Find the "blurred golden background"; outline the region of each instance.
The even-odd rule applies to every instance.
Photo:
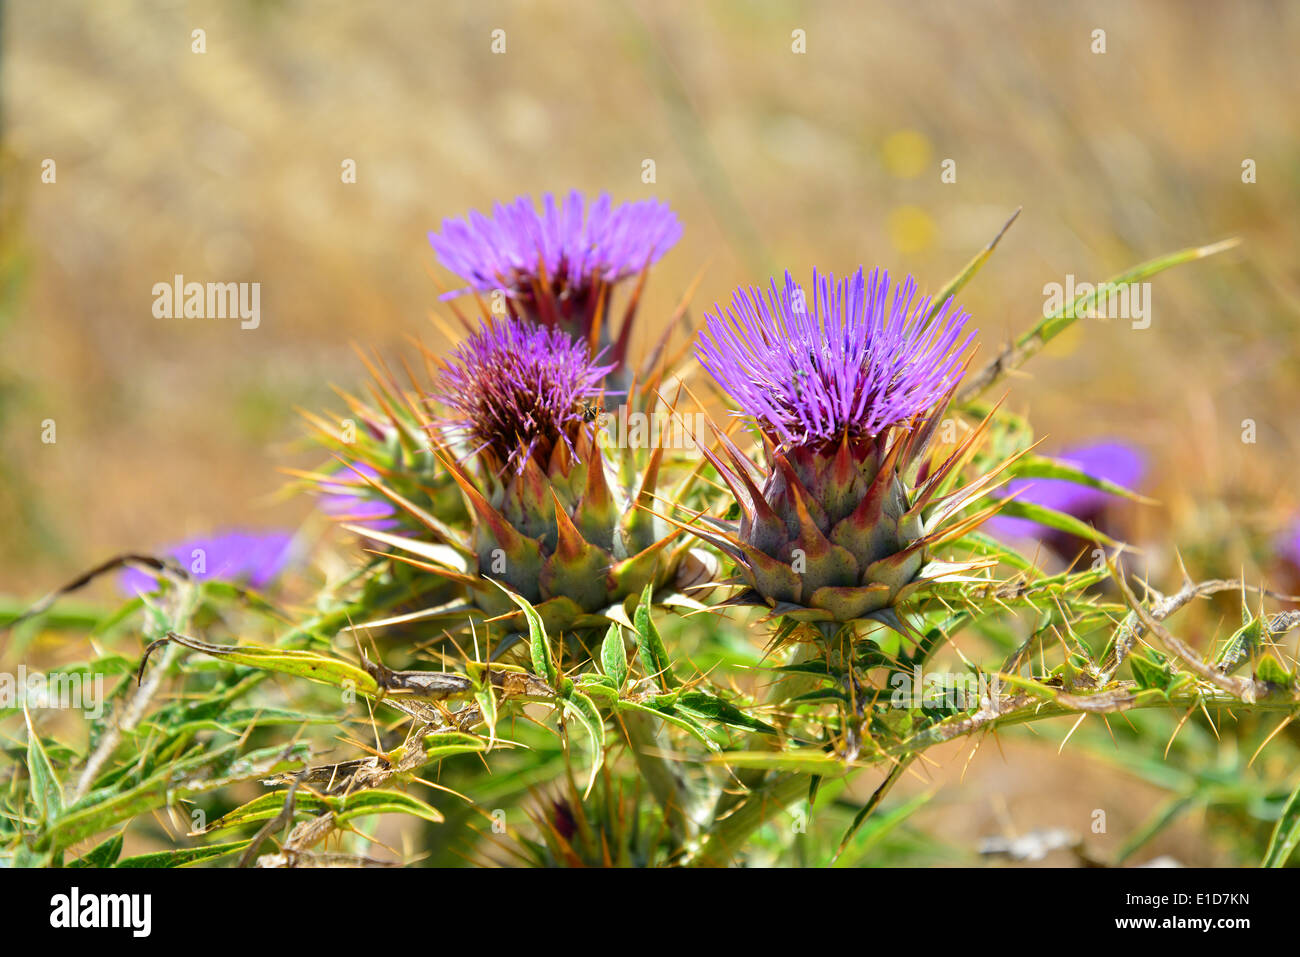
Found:
[[[32,1],[3,3],[3,179],[0,208],[0,593],[34,597],[104,558],[220,528],[294,525],[312,510],[309,498],[277,499],[278,466],[315,464],[292,447],[302,428],[293,407],[333,406],[330,383],[351,389],[365,377],[351,341],[395,353],[411,333],[434,345],[439,270],[425,236],[444,219],[523,193],[608,190],[618,200],[655,195],[672,203],[686,236],[651,274],[638,336],[645,342],[705,266],[691,315],[776,272],[882,265],[934,292],[1023,207],[993,258],[960,298],[981,330],[982,360],[1042,315],[1046,282],[1098,281],[1165,251],[1240,236],[1236,250],[1156,277],[1149,329],[1120,320],[1080,322],[1010,383],[1009,407],[1030,414],[1048,452],[1094,438],[1125,438],[1151,457],[1145,490],[1162,504],[1141,510],[1138,540],[1181,545],[1206,565],[1193,574],[1277,575],[1266,550],[1293,518],[1300,390],[1300,267],[1295,256],[1300,207],[1296,51],[1300,49],[1300,5],[1292,3],[1044,3],[550,2],[105,2],[77,5]],[[242,331],[235,320],[155,319],[152,287],[179,274],[188,280],[261,282],[261,327]],[[1162,575],[1170,554],[1157,546],[1147,554]],[[343,183],[344,161],[355,161],[356,183]],[[1244,419],[1255,422],[1256,442],[1242,441]],[[1257,182],[1243,183],[1244,161],[1253,159]],[[40,441],[50,418],[58,441]]]

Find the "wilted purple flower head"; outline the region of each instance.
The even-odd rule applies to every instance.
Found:
[[[826,443],[846,435],[851,439],[873,437],[933,407],[962,377],[962,355],[976,333],[962,337],[968,315],[947,302],[931,317],[931,298],[917,298],[915,282],[910,276],[890,294],[889,273],[876,269],[866,276],[860,267],[851,277],[837,281],[832,274],[813,273],[811,297],[787,272],[783,289],[772,278],[766,298],[758,287],[736,289],[729,309],[715,307],[698,342],[697,355],[710,374],[748,416],[752,416],[775,443],[786,448]]]
[[[464,220],[444,219],[441,234],[432,231],[428,237],[441,263],[470,283],[471,288],[485,293],[501,288],[513,299],[531,300],[542,281],[558,294],[580,299],[597,281],[611,283],[635,274],[657,261],[681,237],[682,225],[666,203],[653,199],[615,204],[604,192],[588,207],[583,195],[576,189],[561,203],[551,194],[544,194],[540,212],[530,197],[522,196],[509,204],[495,204],[490,218],[475,210]]]
[[[602,394],[601,382],[614,365],[597,365],[600,356],[590,357],[585,343],[556,328],[547,328],[521,319],[488,320],[444,362],[432,396],[455,413],[441,421],[444,428],[470,445],[472,454],[487,452],[498,469],[512,466],[521,473],[530,457],[535,457],[544,465],[558,441],[574,450],[573,440],[583,423],[584,407]]]
[[[380,474],[370,465],[358,462],[340,470],[336,479],[320,487],[326,493],[320,497],[318,504],[322,512],[333,518],[366,528],[385,530],[397,527],[400,523],[392,518],[396,511],[394,506],[357,475],[358,472],[373,479],[380,479]]]
[[[165,549],[165,553],[171,557],[196,580],[242,581],[256,589],[266,588],[286,569],[291,557],[292,534],[285,532],[251,532],[229,531],[183,541]],[[128,596],[157,590],[155,576],[143,570],[128,567],[119,579],[119,589]]]
[[[1084,521],[1095,522],[1114,500],[1113,496],[1100,490],[1061,479],[1030,478],[1014,480],[1007,485],[1006,495],[1018,493],[1015,500],[1043,506],[1071,515]],[[1116,441],[1103,441],[1066,450],[1051,457],[1073,465],[1091,477],[1104,480],[1128,489],[1134,489],[1141,481],[1145,472],[1145,458],[1141,452],[1128,444]],[[1037,537],[1044,539],[1063,535],[1030,520],[1007,516],[997,515],[988,524],[989,530],[1007,538]]]

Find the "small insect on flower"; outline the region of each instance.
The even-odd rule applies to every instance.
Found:
[[[584,401],[581,405],[581,418],[584,423],[595,423],[597,429],[603,427],[609,418],[609,414],[605,409],[601,403]]]

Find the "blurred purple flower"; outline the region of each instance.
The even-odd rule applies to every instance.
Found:
[[[1280,536],[1278,542],[1278,552],[1296,568],[1300,570],[1300,518],[1296,518],[1292,523]]]
[[[932,299],[916,297],[916,284],[910,276],[890,294],[889,273],[878,269],[865,276],[861,267],[851,277],[837,281],[832,274],[813,273],[811,298],[787,271],[783,290],[772,278],[766,300],[760,287],[736,289],[729,309],[706,313],[706,326],[697,343],[697,357],[721,387],[779,445],[787,447],[825,443],[847,434],[850,438],[871,437],[932,408],[962,376],[962,355],[976,333],[963,334],[968,317],[949,300],[927,321]]]
[[[441,263],[483,293],[502,288],[512,295],[532,295],[542,267],[548,284],[558,289],[585,290],[597,280],[611,283],[635,274],[657,261],[682,235],[681,223],[665,202],[651,199],[614,205],[608,194],[602,193],[588,206],[581,192],[575,190],[560,204],[551,193],[543,195],[540,213],[531,198],[522,195],[509,204],[494,203],[491,219],[475,210],[464,220],[444,219],[441,233],[430,232],[429,240]],[[468,289],[447,294],[444,298],[464,294]]]
[[[1007,495],[1020,491],[1015,500],[1044,506],[1073,516],[1087,522],[1096,522],[1115,499],[1108,493],[1061,479],[1032,478],[1012,481],[1007,486]],[[1128,489],[1135,489],[1145,474],[1145,458],[1139,450],[1122,442],[1106,441],[1066,450],[1053,457],[1071,464],[1090,476],[1108,481]],[[1048,538],[1062,534],[1030,520],[999,515],[989,520],[985,529],[1003,538]]]
[[[600,357],[589,358],[587,344],[556,328],[548,328],[523,320],[491,320],[484,323],[479,331],[461,344],[445,363],[432,395],[454,413],[441,423],[454,436],[465,439],[471,445],[471,455],[488,450],[500,468],[513,464],[522,473],[529,458],[536,455],[544,465],[560,440],[573,451],[573,440],[583,421],[583,404],[602,395],[601,380],[615,365],[596,365]]]
[[[274,581],[288,565],[291,555],[292,534],[285,532],[250,532],[230,531],[192,539],[168,547],[165,552],[197,580],[243,581],[255,589],[262,589]],[[157,590],[155,575],[142,570],[128,567],[119,580],[119,589],[128,596]]]
[[[392,503],[369,485],[359,476],[358,472],[372,479],[380,479],[378,471],[366,463],[352,463],[352,468],[342,467],[335,480],[320,486],[325,493],[319,498],[318,505],[321,511],[332,518],[352,524],[381,531],[398,527],[400,523],[395,519],[396,509]]]

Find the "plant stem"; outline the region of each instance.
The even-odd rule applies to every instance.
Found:
[[[687,765],[672,758],[672,747],[663,723],[648,715],[632,712],[622,712],[619,717],[638,768],[664,813],[666,823],[680,846],[690,850],[695,846],[701,830],[708,818],[709,795],[701,782],[693,784],[687,774]]]

